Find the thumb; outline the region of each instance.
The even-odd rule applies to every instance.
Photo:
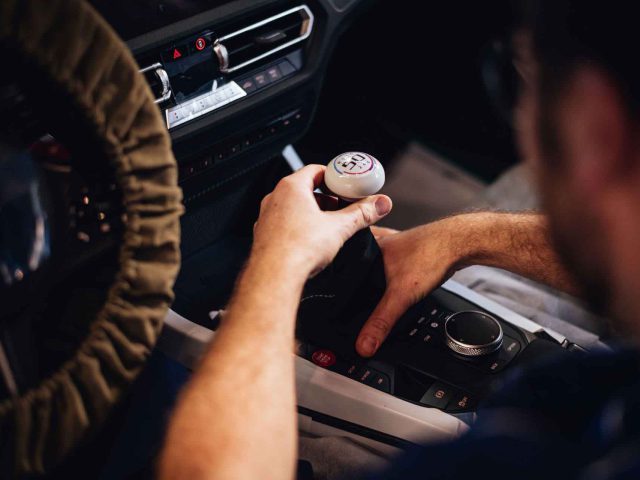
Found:
[[[386,338],[400,317],[403,315],[410,305],[410,300],[401,294],[387,290],[373,312],[365,323],[360,332],[356,341],[356,349],[359,354],[364,357],[370,357],[374,355]]]
[[[388,214],[392,208],[392,201],[387,195],[375,195],[359,200],[342,209],[330,213],[332,214],[341,217],[345,223],[346,228],[345,233],[346,237],[345,240],[353,235],[358,231],[375,223]]]

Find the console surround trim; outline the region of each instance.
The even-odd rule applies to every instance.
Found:
[[[469,427],[461,420],[437,409],[414,404],[382,392],[316,365],[311,362],[296,355],[294,359],[296,380],[297,404],[305,409],[337,418],[394,437],[416,444],[428,442],[452,440],[466,432]],[[170,358],[193,370],[215,336],[215,332],[188,320],[171,309],[165,318],[162,334],[156,347]]]
[[[469,427],[461,419],[437,409],[415,404],[357,382],[337,373],[318,366],[300,356],[295,356],[296,386],[299,407],[336,418],[413,443],[419,444],[432,441],[451,440],[466,432]],[[163,331],[157,347],[170,357],[187,367],[194,369],[216,332],[192,322],[170,309],[166,317]],[[448,280],[442,288],[462,297],[509,323],[533,334],[543,331],[560,343],[565,338],[556,332],[542,327],[453,280]]]

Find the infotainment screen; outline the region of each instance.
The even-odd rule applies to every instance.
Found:
[[[90,2],[103,16],[125,41],[130,39],[213,8],[229,2],[229,0],[163,0],[159,1],[145,0],[128,0],[124,1],[104,0],[90,0]]]

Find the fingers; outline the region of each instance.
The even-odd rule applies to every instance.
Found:
[[[345,208],[331,213],[333,215],[340,217],[344,224],[345,241],[358,231],[375,223],[388,214],[392,208],[392,203],[390,198],[385,195],[374,195],[361,200],[352,204]]]
[[[306,186],[313,190],[319,187],[322,183],[324,179],[325,166],[315,164],[311,164],[304,167],[292,174],[282,179],[281,181],[287,181]]]
[[[410,305],[410,301],[402,296],[387,290],[374,311],[364,325],[361,330],[356,341],[356,349],[359,354],[364,357],[370,357],[374,355],[385,340],[393,327],[398,320],[405,312]]]

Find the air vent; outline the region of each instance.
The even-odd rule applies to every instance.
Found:
[[[172,94],[169,78],[161,63],[156,63],[140,69],[140,71],[145,77],[156,99],[155,102],[157,104],[162,103],[170,99]]]
[[[214,44],[213,49],[219,61],[220,69],[223,73],[231,73],[257,62],[277,52],[303,41],[309,37],[313,28],[314,18],[312,12],[305,4],[283,12],[256,23],[220,37]]]

